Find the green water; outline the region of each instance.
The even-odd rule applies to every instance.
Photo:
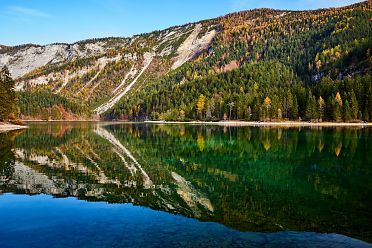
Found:
[[[130,203],[135,207],[168,213],[175,218],[188,217],[201,224],[207,222],[226,228],[227,232],[272,234],[291,231],[302,233],[334,233],[368,242],[372,242],[372,179],[372,129],[366,128],[293,128],[289,129],[237,127],[127,124],[113,125],[78,123],[58,123],[52,124],[30,124],[29,130],[16,133],[0,134],[0,192],[27,197],[27,195],[50,195],[59,198],[72,197],[95,204],[108,203]],[[0,195],[0,207],[13,204],[7,211],[27,211],[15,202],[5,203],[10,194]],[[0,236],[0,241],[14,236],[10,232],[5,236]],[[185,238],[187,245],[197,241],[190,238]],[[27,204],[37,204],[39,200],[34,200]],[[0,223],[0,230],[7,229]]]

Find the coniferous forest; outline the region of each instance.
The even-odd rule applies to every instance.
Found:
[[[168,75],[159,81],[148,84],[140,91],[135,92],[132,96],[124,99],[110,112],[104,116],[109,119],[124,119],[141,120],[145,119],[160,120],[276,120],[284,119],[291,120],[299,119],[317,121],[352,121],[359,120],[370,121],[372,117],[372,79],[371,75],[372,59],[372,26],[370,4],[366,3],[344,10],[328,10],[313,12],[296,12],[284,15],[275,20],[264,18],[274,10],[259,10],[234,14],[212,21],[220,24],[222,30],[209,50],[197,60]],[[248,20],[257,20],[253,26]]]
[[[372,120],[372,2],[362,2],[351,6],[310,11],[284,11],[268,9],[258,9],[240,12],[213,19],[128,38],[112,38],[84,41],[74,44],[83,49],[92,42],[106,42],[104,54],[47,64],[15,79],[21,89],[18,94],[20,117],[24,119],[94,119],[139,121],[150,120],[183,121],[198,120],[210,121],[229,120],[261,121],[288,120],[351,122]],[[184,48],[197,51],[179,66],[171,66],[179,61]],[[10,54],[32,45],[4,48],[0,51]],[[192,46],[203,40],[209,40],[205,37],[214,37],[207,43],[202,43],[198,49]]]

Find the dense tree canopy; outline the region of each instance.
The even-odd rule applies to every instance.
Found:
[[[41,90],[42,91],[28,92],[30,91],[21,92],[19,93],[20,105],[20,109],[23,117],[30,118],[40,119],[45,120],[67,120],[83,118],[90,118],[90,112],[84,104],[69,100],[67,98],[49,91]]]
[[[335,8],[310,11],[283,11],[268,9],[258,9],[236,13],[198,23],[202,30],[198,38],[213,30],[217,33],[209,46],[180,67],[172,71],[172,65],[178,58],[178,49],[195,29],[196,24],[186,25],[152,33],[139,35],[124,41],[107,52],[105,56],[112,59],[104,64],[101,56],[77,59],[60,64],[49,64],[32,72],[17,80],[31,86],[20,94],[21,102],[21,113],[25,116],[64,119],[71,115],[83,118],[89,118],[97,107],[109,101],[117,92],[118,87],[126,87],[138,77],[134,84],[115,106],[100,117],[107,119],[115,119],[139,121],[148,120],[279,120],[340,121],[370,121],[372,114],[371,76],[372,72],[372,3],[368,1],[341,8]],[[154,52],[154,57],[149,67],[141,74],[146,52]],[[43,76],[48,78],[48,82],[41,84],[29,82]],[[173,31],[180,31],[177,38],[167,39]],[[113,44],[118,40],[112,39]]]
[[[209,50],[194,60],[159,80],[151,82],[122,100],[114,109],[104,116],[108,119],[119,119],[142,120],[148,119],[175,120],[187,119],[214,120],[232,119],[247,120],[261,120],[284,119],[298,120],[299,117],[306,120],[350,121],[361,120],[369,121],[372,109],[371,105],[372,31],[370,4],[368,2],[339,9],[329,9],[306,12],[287,12],[264,9],[236,13],[204,23],[205,26],[218,25],[220,30]]]

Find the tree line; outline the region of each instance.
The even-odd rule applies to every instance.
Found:
[[[279,62],[263,62],[255,64],[250,64],[235,70],[183,83],[175,83],[167,78],[161,83],[162,87],[157,84],[153,84],[149,86],[139,94],[133,95],[125,102],[121,103],[105,117],[109,119],[150,120],[184,121],[191,120],[206,120],[210,121],[225,120],[267,121],[272,120],[284,120],[333,121],[352,121],[361,120],[370,121],[372,112],[372,77],[368,75],[342,80],[336,80],[326,77],[314,86],[305,86],[292,69]]]

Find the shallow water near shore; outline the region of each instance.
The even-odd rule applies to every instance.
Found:
[[[15,133],[0,134],[0,200],[0,247],[234,247],[371,247],[372,231],[370,224],[372,217],[372,204],[369,200],[372,195],[372,160],[369,154],[372,143],[372,128],[287,128],[180,125],[78,123],[62,123],[30,123],[29,129]]]

